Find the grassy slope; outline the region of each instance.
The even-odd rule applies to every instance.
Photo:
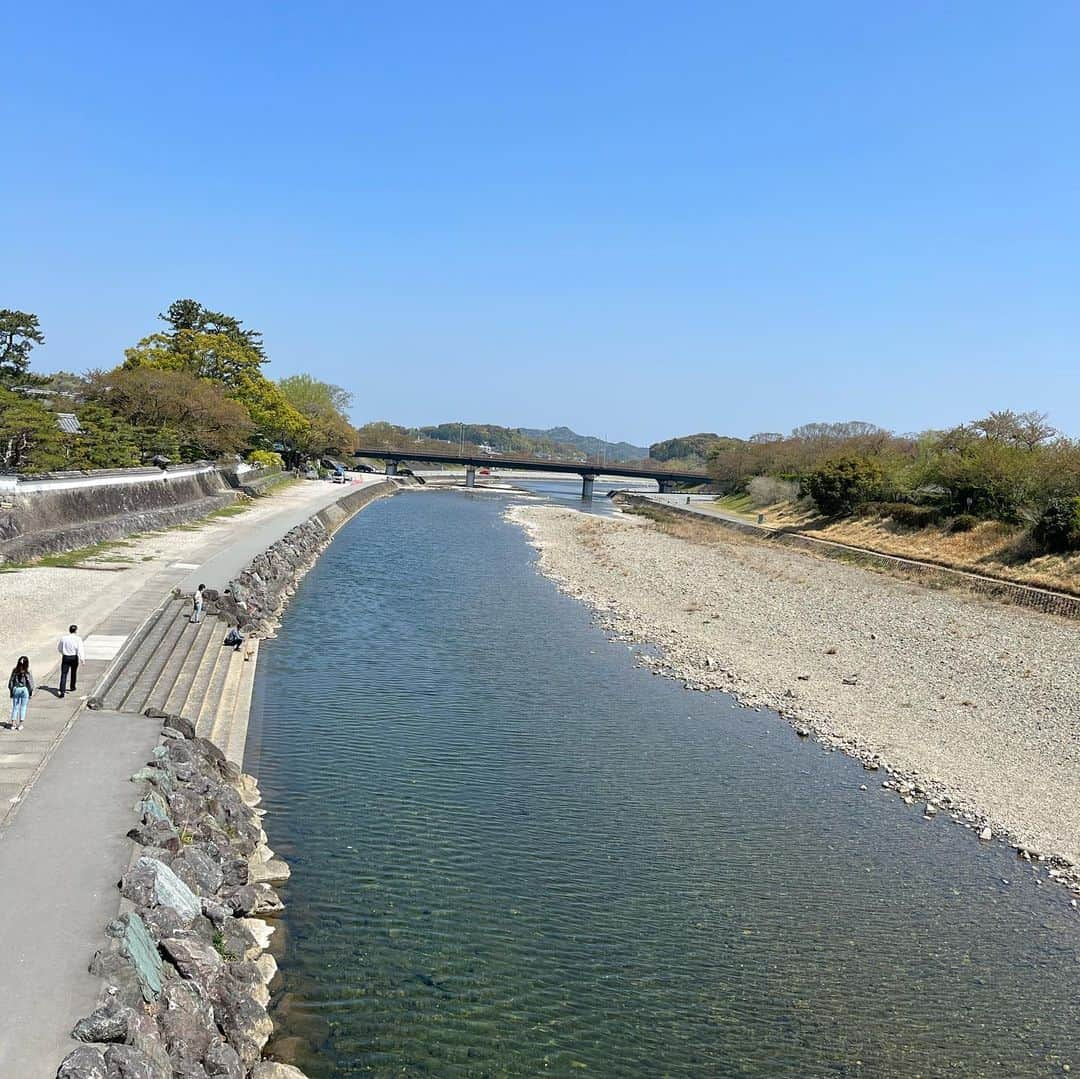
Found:
[[[753,507],[748,496],[740,495],[717,500],[720,507],[753,520],[758,513],[764,513],[768,524],[893,555],[928,561],[1029,585],[1080,594],[1080,553],[1065,555],[1036,555],[1024,529],[998,522],[984,522],[968,533],[950,533],[939,525],[917,530],[898,527],[886,518],[850,518],[831,523],[809,511],[801,503],[785,502],[762,508]]]

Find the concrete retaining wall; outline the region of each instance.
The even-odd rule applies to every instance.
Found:
[[[677,505],[667,504],[643,496],[621,495],[619,499],[627,503],[647,506],[652,510],[675,516],[691,517],[695,521],[746,534],[767,542],[801,549],[817,555],[862,566],[896,572],[932,587],[944,587],[976,593],[1043,612],[1080,620],[1080,597],[1073,596],[970,573],[933,564],[880,553],[814,537],[759,526],[750,522],[738,522],[699,513]]]
[[[140,531],[174,526],[235,502],[236,496],[213,463],[203,463],[167,468],[108,470],[84,473],[57,473],[44,476],[0,477],[0,561],[23,561],[120,537]]]

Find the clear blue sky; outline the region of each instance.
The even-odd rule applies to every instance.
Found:
[[[1080,4],[1069,2],[699,3],[463,3],[27,4],[8,20],[4,62],[1,305],[38,312],[48,339],[36,362],[41,369],[112,366],[172,299],[189,295],[265,331],[274,377],[305,370],[357,392],[356,418],[418,424],[459,418],[528,426],[558,425],[640,442],[706,429],[740,435],[818,420],[866,418],[903,431],[952,424],[1003,407],[1046,409],[1061,428],[1080,436]]]

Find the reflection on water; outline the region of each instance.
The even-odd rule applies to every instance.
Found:
[[[633,666],[631,652],[590,626],[587,613],[536,574],[521,534],[501,519],[503,500],[445,493],[402,496],[375,504],[348,524],[301,586],[279,634],[260,653],[254,759],[263,787],[273,845],[290,861],[276,1051],[299,1058],[314,1079],[365,1074],[455,1076],[1045,1076],[1080,1067],[1078,935],[1062,889],[1036,888],[1030,871],[1000,845],[980,846],[946,821],[928,822],[879,791],[855,763],[799,740],[775,717],[744,712],[720,694],[693,694]]]

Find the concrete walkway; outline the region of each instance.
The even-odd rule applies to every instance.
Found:
[[[352,485],[307,482],[261,501],[245,514],[219,520],[204,540],[186,553],[184,562],[172,562],[167,556],[148,564],[109,574],[109,590],[88,600],[75,594],[62,612],[40,611],[40,625],[19,627],[27,639],[41,641],[46,632],[49,643],[26,649],[39,686],[31,701],[24,731],[9,731],[7,707],[0,705],[0,842],[5,829],[85,698],[129,637],[151,616],[174,587],[190,591],[200,583],[222,589],[255,555],[270,546],[300,522],[363,486],[383,481],[380,475],[365,475]],[[60,700],[55,697],[59,671],[55,642],[71,622],[79,625],[86,644],[87,660],[79,671],[78,692]],[[0,606],[8,577],[0,574]]]
[[[127,865],[132,845],[125,835],[134,822],[131,808],[137,796],[129,778],[148,758],[159,736],[159,723],[138,716],[81,711],[31,792],[26,809],[5,833],[0,851],[0,1076],[23,1079],[50,1079],[72,1045],[70,1027],[95,1006],[102,983],[86,970],[97,940],[103,942],[103,926],[118,913],[117,883]]]
[[[55,644],[34,656],[39,679],[23,732],[10,731],[6,707],[0,715],[0,1078],[49,1079],[72,1046],[70,1027],[95,1006],[101,983],[86,968],[107,923],[119,910],[117,883],[129,860],[131,845],[125,833],[135,823],[131,810],[137,793],[128,779],[147,759],[159,736],[159,724],[135,714],[86,710],[82,703],[126,641],[158,608],[174,587],[200,581],[219,589],[249,561],[300,522],[362,486],[384,480],[375,474],[354,485],[303,484],[258,503],[249,513],[217,520],[204,541],[189,547],[183,563],[163,557],[155,564],[110,574],[110,610],[100,593],[88,602],[74,595],[63,612],[42,611],[42,625],[24,627],[28,638],[58,637],[70,620],[78,623],[86,641],[87,659],[79,671],[78,691],[61,700],[53,690],[57,683]],[[251,690],[241,679],[231,691],[239,703]],[[6,579],[0,575],[0,603]]]

